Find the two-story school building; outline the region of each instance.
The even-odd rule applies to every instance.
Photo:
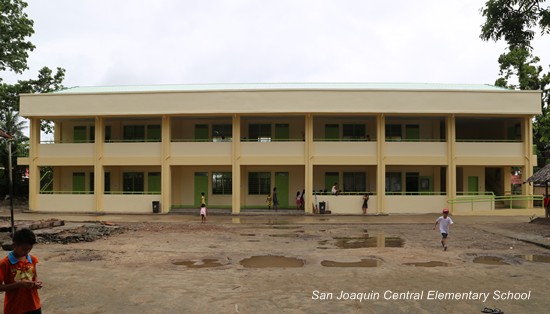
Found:
[[[19,158],[19,164],[28,165],[30,182],[29,208],[33,211],[122,213],[150,213],[154,202],[164,214],[176,208],[197,208],[203,192],[209,208],[220,208],[236,214],[247,208],[267,208],[266,197],[276,187],[280,208],[296,208],[296,193],[305,191],[305,213],[312,213],[315,206],[323,201],[333,213],[361,213],[364,193],[370,193],[369,213],[431,213],[450,206],[455,213],[486,212],[501,213],[512,208],[532,208],[532,202],[500,204],[499,197],[512,194],[532,196],[532,186],[512,183],[513,174],[530,177],[537,162],[532,143],[532,117],[541,112],[541,93],[537,91],[514,91],[487,85],[327,83],[299,83],[295,84],[244,84],[76,87],[48,94],[27,94],[21,96],[20,113],[30,120],[30,151],[28,157]],[[55,131],[52,140],[40,133],[41,120],[54,121]],[[342,193],[334,197],[328,193],[335,182]]]

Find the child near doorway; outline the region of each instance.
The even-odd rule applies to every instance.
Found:
[[[206,205],[206,201],[205,194],[204,192],[201,192],[201,204],[202,204]]]
[[[269,210],[270,208],[271,210],[272,204],[272,197],[271,193],[268,193],[266,200],[266,204]]]
[[[205,204],[203,204],[205,203],[201,204],[200,213],[201,219],[201,223],[206,223],[207,209]]]

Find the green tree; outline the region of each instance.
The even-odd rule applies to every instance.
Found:
[[[22,132],[26,124],[19,116],[19,94],[24,93],[47,93],[63,88],[62,83],[65,73],[64,69],[58,67],[55,75],[51,69],[44,67],[39,71],[37,79],[20,80],[14,84],[6,84],[0,76],[0,127],[16,138],[11,149],[15,152],[13,161],[14,169],[14,183],[16,184],[22,177],[23,168],[17,167],[16,156],[26,156],[28,149],[28,140]],[[28,69],[27,60],[30,52],[36,47],[30,42],[29,37],[34,33],[33,22],[23,10],[29,5],[23,0],[0,0],[0,73],[7,71],[12,71],[19,74]],[[0,162],[7,170],[6,142],[0,141]],[[52,132],[53,127],[49,121],[43,121],[40,128],[46,132]]]
[[[505,40],[508,46],[505,52],[499,56],[500,76],[496,81],[495,85],[512,89],[529,90],[542,90],[541,104],[542,114],[535,117],[533,125],[534,134],[533,141],[537,148],[538,166],[544,166],[550,157],[550,147],[548,143],[550,136],[550,75],[540,64],[540,58],[533,55],[531,43],[536,33],[535,28],[540,29],[541,36],[550,33],[550,6],[543,7],[545,0],[488,0],[480,11],[485,18],[485,22],[481,26],[480,38],[485,41],[492,40]]]
[[[36,47],[27,39],[34,33],[33,22],[23,11],[27,6],[26,2],[19,0],[0,0],[0,72],[8,69],[20,74],[27,69],[27,64],[28,52],[33,50]]]
[[[4,169],[8,169],[9,165],[8,145],[12,144],[12,165],[17,165],[17,157],[28,156],[28,138],[25,136],[23,131],[26,127],[26,123],[19,116],[18,112],[13,110],[3,111],[0,120],[0,128],[14,137],[13,142],[4,140],[0,142],[0,164]],[[19,191],[20,195],[23,191],[22,187],[26,185],[23,179],[25,169],[21,167],[14,167],[14,171],[13,175],[14,191]],[[7,176],[4,185],[8,186]]]

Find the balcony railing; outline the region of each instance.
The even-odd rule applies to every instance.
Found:
[[[446,142],[446,139],[438,139],[424,138],[416,139],[398,138],[388,138],[390,137],[384,139],[387,142]]]
[[[407,195],[410,196],[432,196],[437,195],[435,196],[447,195],[447,192],[435,191],[409,192],[405,191],[395,192],[387,192],[389,191],[385,192],[385,195],[392,196],[398,195],[401,196]]]

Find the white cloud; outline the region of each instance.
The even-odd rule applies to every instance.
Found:
[[[484,4],[476,0],[449,1],[431,0],[407,1],[315,0],[224,0],[196,1],[160,0],[156,1],[120,0],[115,1],[99,0],[29,0],[28,14],[35,22],[36,33],[31,39],[37,47],[29,60],[31,70],[25,77],[33,77],[42,66],[67,68],[66,85],[113,85],[239,82],[296,82],[319,81],[483,83],[493,83],[498,74],[497,58],[504,49],[504,43],[483,42],[479,37],[480,25],[483,21],[478,9]],[[534,51],[547,65],[550,46],[537,39]]]

